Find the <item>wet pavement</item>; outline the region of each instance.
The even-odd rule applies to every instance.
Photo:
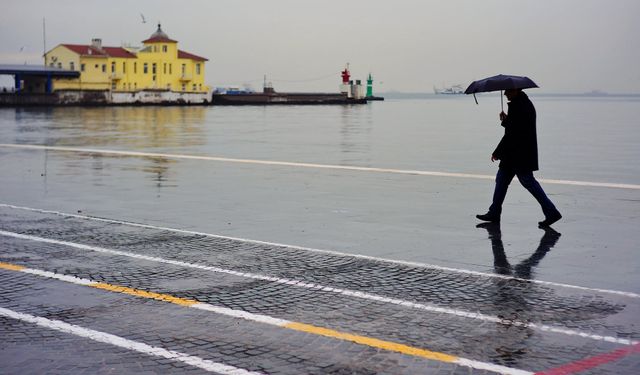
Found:
[[[509,373],[514,369],[536,373],[628,347],[637,349],[640,332],[636,324],[640,311],[640,295],[527,280],[531,271],[560,238],[559,233],[548,228],[533,255],[513,267],[507,263],[498,226],[485,226],[493,246],[496,274],[474,272],[322,252],[94,218],[6,207],[0,209],[0,244],[4,250],[0,259],[1,306],[12,311],[57,320],[246,370],[267,373],[337,373],[362,374],[471,373],[498,372]],[[133,373],[139,370],[162,373],[184,368],[184,364],[137,355],[65,335],[2,316],[2,364],[6,373],[38,372],[44,359],[50,358],[49,372]],[[323,335],[314,331],[292,332],[288,329],[189,308],[152,298],[96,289],[14,269],[11,265],[169,296],[288,321],[475,361],[473,367],[412,355],[410,351],[381,350],[374,345]],[[631,352],[621,361],[603,361],[597,371],[632,374],[640,365],[638,353]],[[57,356],[68,352],[80,342],[82,350],[58,362]]]
[[[479,225],[474,215],[485,211],[491,194],[493,166],[480,159],[492,145],[497,134],[480,134],[478,146],[466,142],[452,149],[452,141],[479,124],[466,125],[468,103],[455,100],[419,103],[431,111],[443,106],[450,122],[438,125],[444,115],[415,109],[415,103],[393,102],[359,108],[215,109],[104,109],[0,112],[0,369],[0,373],[103,374],[128,373],[435,374],[535,373],[640,374],[640,262],[637,256],[640,190],[636,163],[636,131],[600,162],[596,151],[609,150],[622,134],[599,129],[581,141],[562,147],[544,134],[582,136],[569,124],[540,130],[542,157],[574,165],[566,170],[552,165],[536,175],[541,178],[566,180],[542,184],[565,217],[551,229],[537,229],[541,214],[534,200],[515,182],[509,191],[501,226]],[[612,105],[621,119],[638,111],[631,103],[564,103],[563,108],[580,107],[597,120],[582,119],[581,128],[594,128],[602,109]],[[540,101],[541,114],[560,123],[571,116],[553,111],[554,104]],[[450,176],[409,173],[405,170],[452,172]],[[344,170],[340,166],[367,167],[371,170]],[[432,126],[422,127],[423,114]]]

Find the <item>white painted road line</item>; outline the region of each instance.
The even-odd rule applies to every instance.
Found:
[[[156,157],[179,159],[209,161],[264,165],[340,170],[366,172],[385,173],[411,175],[426,176],[494,180],[496,176],[488,175],[434,171],[412,170],[407,170],[387,168],[364,167],[295,162],[232,158],[196,155],[172,154],[99,149],[35,145],[12,144],[0,144],[0,147],[8,148],[70,152],[139,157]],[[619,183],[581,181],[550,179],[539,179],[538,181],[542,183],[579,186],[627,189],[640,190],[640,185]]]
[[[347,341],[370,347],[443,362],[458,364],[462,366],[485,370],[506,375],[534,375],[527,371],[469,359],[448,354],[410,346],[402,344],[316,326],[312,325],[275,318],[269,316],[221,307],[169,295],[135,289],[83,279],[67,275],[61,275],[46,271],[27,268],[23,266],[0,262],[0,269],[4,269],[36,275],[76,284],[97,288],[103,290],[130,295],[142,298],[149,298],[175,304],[185,307],[194,308],[232,317],[271,325],[286,329]]]
[[[27,235],[0,230],[0,235],[20,239],[65,246],[77,249],[128,257],[143,260],[225,274],[277,283],[303,288],[318,290],[325,292],[339,294],[345,296],[391,304],[435,313],[451,315],[458,317],[506,325],[537,329],[542,331],[572,336],[577,336],[599,341],[603,341],[631,346],[635,341],[609,336],[596,335],[585,332],[541,324],[505,319],[495,316],[442,307],[398,299],[352,290],[336,288],[295,280],[242,272],[215,267],[156,257],[76,243]]]
[[[622,296],[632,298],[640,298],[640,294],[630,292],[579,286],[533,279],[524,279],[512,276],[488,273],[470,270],[454,268],[422,263],[374,257],[365,255],[344,253],[332,250],[326,250],[255,240],[218,235],[208,233],[165,227],[150,225],[118,220],[66,213],[61,212],[0,203],[0,207],[15,209],[80,219],[150,229],[174,232],[183,234],[203,236],[212,238],[237,241],[247,243],[287,248],[297,250],[327,254],[344,257],[349,257],[368,260],[376,262],[409,266],[472,275],[482,277],[512,280],[555,287],[582,290],[590,292],[609,294]]]
[[[95,341],[123,348],[152,356],[160,357],[180,362],[212,372],[228,375],[260,375],[261,373],[253,372],[225,364],[215,362],[198,357],[175,351],[153,346],[140,342],[130,340],[119,336],[74,325],[58,320],[54,320],[18,312],[0,307],[0,316],[35,324],[39,326],[63,332]]]

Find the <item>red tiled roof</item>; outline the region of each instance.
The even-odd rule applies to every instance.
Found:
[[[136,58],[136,55],[132,53],[121,47],[103,47],[103,51],[104,49],[110,57],[125,58]]]
[[[103,47],[100,50],[90,45],[61,44],[76,53],[85,56],[109,57],[126,58],[137,58],[134,54],[121,47]],[[210,61],[206,58],[199,56],[180,50],[178,50],[178,58],[189,59],[197,61]]]
[[[195,60],[198,61],[208,61],[208,59],[203,57],[198,56],[184,51],[178,50],[178,58],[189,59]]]
[[[136,56],[130,52],[121,47],[102,47],[102,49],[98,49],[90,45],[84,45],[64,44],[61,45],[65,47],[78,54],[85,56],[112,57],[125,58],[136,58]]]
[[[162,37],[154,37],[145,40],[141,42],[144,43],[157,43],[161,42],[168,43],[177,43],[177,41],[168,38]]]
[[[107,56],[106,54],[93,47],[89,45],[77,45],[67,44],[63,44],[61,45],[65,47],[78,54],[83,55]]]

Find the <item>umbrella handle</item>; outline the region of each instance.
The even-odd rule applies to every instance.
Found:
[[[501,112],[504,112],[503,101],[503,90],[499,91],[501,92]]]
[[[475,93],[473,93],[473,96],[476,103],[478,106],[478,103]]]

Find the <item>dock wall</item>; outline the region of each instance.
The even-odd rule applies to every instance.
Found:
[[[80,106],[85,105],[89,106],[102,105],[194,105],[209,104],[211,100],[211,94],[205,92],[201,93],[177,92],[162,90],[145,90],[134,92],[122,92],[103,90],[59,90],[51,94],[37,93],[0,93],[0,107],[31,106]]]

